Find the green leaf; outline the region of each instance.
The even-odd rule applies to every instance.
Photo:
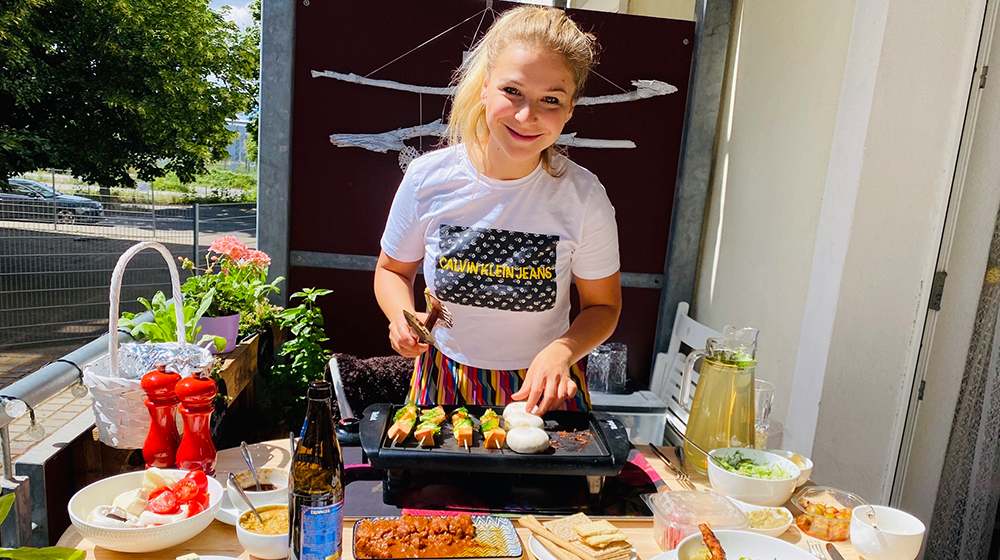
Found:
[[[15,493],[9,493],[0,497],[0,523],[3,523],[10,511],[16,498]]]
[[[0,549],[0,556],[14,560],[81,560],[87,557],[84,551],[61,547],[47,547],[39,549],[21,547],[17,549]]]

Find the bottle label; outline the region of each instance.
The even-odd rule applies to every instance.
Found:
[[[343,500],[341,502],[327,506],[318,507],[302,506],[299,513],[301,517],[300,550],[299,560],[339,560],[341,556],[343,532]]]

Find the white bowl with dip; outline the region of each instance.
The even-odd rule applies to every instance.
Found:
[[[254,506],[273,504],[283,500],[287,503],[289,475],[288,470],[275,467],[257,467],[258,479],[262,485],[268,484],[273,485],[274,489],[261,491],[253,490],[255,486],[251,473],[247,470],[233,473]],[[236,489],[230,487],[227,480],[226,489],[230,502],[240,511],[248,508]]]
[[[809,479],[813,470],[814,465],[812,460],[795,452],[787,450],[773,450],[769,449],[768,452],[778,455],[790,460],[800,468],[800,474],[796,486],[797,488],[803,486]]]
[[[253,513],[248,509],[242,512],[237,521],[236,526],[237,537],[240,543],[248,553],[255,557],[267,560],[285,559],[288,555],[289,537],[289,529],[288,508],[287,504],[274,504],[262,506],[258,510],[265,522],[265,527],[273,527],[276,521],[284,520],[284,532],[279,532],[272,534],[264,534],[249,530],[244,526],[248,523],[257,523]]]
[[[777,537],[783,534],[791,525],[794,519],[790,511],[784,507],[777,507],[759,506],[737,500],[733,500],[746,515],[750,523],[749,530],[766,536]]]

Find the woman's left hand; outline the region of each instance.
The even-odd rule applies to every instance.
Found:
[[[527,411],[539,416],[557,407],[564,401],[574,396],[578,388],[576,383],[570,378],[571,352],[561,344],[553,343],[548,346],[538,353],[527,370],[524,382],[519,390],[511,396],[516,401],[525,400]]]

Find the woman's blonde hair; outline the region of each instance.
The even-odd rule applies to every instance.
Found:
[[[455,74],[454,84],[456,89],[447,126],[449,145],[465,143],[473,159],[482,158],[489,136],[484,105],[481,98],[481,89],[500,54],[510,45],[517,44],[548,49],[562,56],[574,79],[573,103],[581,96],[586,79],[595,59],[596,41],[592,34],[584,32],[561,9],[529,6],[522,6],[505,11],[493,24],[485,35],[473,48]],[[553,144],[541,153],[541,164],[550,175],[559,177],[565,170],[553,170],[553,156],[557,149]]]

